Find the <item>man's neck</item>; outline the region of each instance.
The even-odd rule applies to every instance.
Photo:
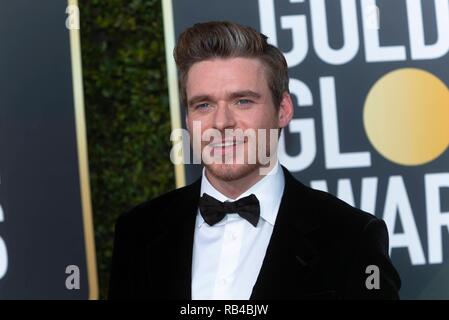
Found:
[[[225,181],[220,179],[212,174],[206,169],[205,172],[207,178],[210,183],[214,188],[227,197],[231,199],[235,199],[245,192],[263,178],[266,176],[261,173],[260,166],[247,175],[239,179],[229,181]],[[277,162],[271,163],[269,168],[264,168],[262,172],[267,173],[273,169]]]

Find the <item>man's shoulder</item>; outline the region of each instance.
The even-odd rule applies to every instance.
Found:
[[[121,214],[118,218],[116,224],[125,224],[130,227],[132,226],[137,227],[140,225],[148,225],[149,222],[154,227],[163,223],[168,219],[175,219],[177,215],[183,215],[185,207],[184,204],[187,202],[191,203],[195,201],[194,199],[199,196],[199,189],[196,181],[195,183],[179,188],[170,191],[135,206]],[[171,214],[167,214],[168,211]]]
[[[343,201],[330,193],[310,188],[301,184],[302,190],[296,189],[299,194],[296,201],[303,201],[307,204],[299,206],[305,210],[306,217],[314,222],[314,231],[310,238],[317,239],[317,243],[325,244],[325,250],[332,248],[332,252],[339,252],[350,256],[359,250],[360,246],[368,248],[373,252],[386,252],[388,245],[388,231],[385,222],[371,213],[366,212],[351,205]]]
[[[312,215],[314,219],[319,221],[320,225],[333,229],[337,228],[341,228],[348,231],[355,231],[362,232],[371,222],[377,222],[382,223],[380,219],[375,216],[374,213],[369,213],[353,206],[335,196],[330,193],[308,187],[293,177],[296,191],[298,194],[294,199],[299,202],[305,202],[301,205],[307,212],[307,214]]]
[[[333,223],[340,221],[345,223],[349,223],[355,226],[357,225],[364,226],[374,220],[379,220],[374,214],[367,212],[355,207],[348,203],[338,198],[330,193],[310,188],[309,188],[309,196],[315,204],[317,208],[318,215],[322,218]]]

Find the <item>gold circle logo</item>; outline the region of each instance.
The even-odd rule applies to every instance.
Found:
[[[371,144],[384,157],[397,164],[411,166],[425,164],[438,158],[449,146],[449,90],[441,80],[429,72],[413,68],[404,68],[390,72],[378,80],[371,89],[366,99],[364,107],[364,127]]]

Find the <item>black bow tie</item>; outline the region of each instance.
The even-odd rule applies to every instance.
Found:
[[[227,213],[238,213],[243,218],[250,222],[256,228],[260,215],[260,208],[259,201],[255,195],[253,194],[233,202],[225,201],[227,202],[222,202],[209,195],[204,193],[199,202],[199,206],[200,212],[204,220],[211,226],[222,220]]]

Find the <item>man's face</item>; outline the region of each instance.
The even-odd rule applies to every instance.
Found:
[[[218,58],[199,62],[192,65],[187,75],[186,90],[188,108],[186,119],[188,129],[193,140],[193,147],[202,138],[193,134],[194,123],[201,125],[201,134],[207,130],[214,129],[222,134],[220,140],[201,141],[201,148],[202,154],[211,154],[215,159],[220,158],[223,163],[204,163],[208,172],[220,180],[229,181],[240,179],[252,173],[260,167],[260,161],[252,162],[248,161],[250,153],[254,155],[260,143],[266,143],[265,150],[270,148],[269,129],[276,129],[286,126],[291,118],[292,109],[290,96],[285,94],[280,107],[276,108],[273,103],[272,97],[266,77],[265,67],[259,59],[238,57],[225,59]],[[226,131],[241,129],[242,130],[253,129],[256,134],[256,150],[254,146],[254,140],[249,141],[248,137],[240,138],[233,138],[225,135]],[[267,133],[263,142],[257,134],[259,129],[265,129]],[[237,156],[244,154],[244,162]],[[227,157],[230,154],[234,156]]]

